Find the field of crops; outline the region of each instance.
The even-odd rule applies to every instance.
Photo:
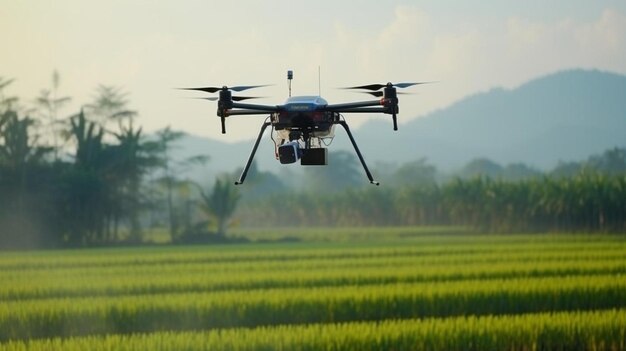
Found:
[[[266,242],[227,245],[120,248],[0,253],[0,350],[278,350],[485,349],[626,349],[626,236],[590,235],[477,235],[448,230],[425,230],[413,228],[318,230],[245,233],[252,239]],[[290,238],[284,242],[273,242],[282,236]]]

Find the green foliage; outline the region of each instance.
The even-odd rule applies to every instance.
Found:
[[[479,176],[483,176],[493,178],[497,178],[502,173],[503,169],[500,165],[488,159],[482,158],[471,160],[461,171],[461,176],[467,178],[471,178]]]
[[[237,206],[240,196],[239,192],[232,183],[226,180],[218,179],[215,182],[210,194],[206,194],[202,189],[200,189],[202,200],[203,200],[201,208],[210,218],[214,219],[217,225],[217,235],[221,237],[225,236],[229,221],[233,214]]]
[[[480,177],[466,180],[458,178],[443,184],[426,187],[421,184],[399,188],[386,189],[376,188],[352,189],[331,194],[291,193],[276,195],[245,204],[239,213],[245,224],[256,227],[269,226],[345,225],[349,226],[388,225],[461,225],[487,231],[531,231],[536,232],[557,231],[612,232],[626,232],[626,176],[611,176],[600,173],[584,173],[572,178],[535,178],[513,182]]]
[[[427,163],[426,159],[423,158],[416,161],[406,163],[400,166],[394,173],[390,181],[393,185],[402,187],[415,185],[427,188],[433,188],[436,184],[436,169],[434,166]]]
[[[4,166],[13,171],[20,172],[29,164],[37,164],[44,161],[44,156],[51,151],[51,148],[36,145],[37,140],[31,136],[29,132],[36,121],[28,117],[19,118],[17,112],[9,110],[0,116],[0,165]]]
[[[17,112],[9,110],[0,115],[0,190],[4,194],[0,203],[0,230],[3,234],[0,243],[2,247],[25,247],[96,244],[117,242],[119,223],[124,220],[129,221],[130,232],[138,242],[140,238],[139,213],[144,203],[140,191],[143,176],[158,163],[154,148],[142,141],[141,129],[136,130],[131,126],[122,128],[115,136],[118,144],[110,144],[104,141],[106,134],[103,127],[87,119],[83,111],[69,119],[67,135],[76,146],[72,162],[56,160],[52,163],[46,158],[53,148],[38,145],[38,138],[31,136],[36,122],[28,117],[19,117]]]
[[[191,183],[188,179],[181,179],[178,175],[191,165],[204,164],[210,159],[207,155],[196,155],[181,161],[174,160],[171,155],[172,149],[176,148],[176,142],[186,135],[184,132],[172,130],[169,126],[157,132],[157,138],[153,143],[159,156],[159,167],[161,172],[160,176],[156,181],[156,185],[165,191],[164,200],[166,204],[167,220],[171,240],[176,241],[180,239],[181,231],[184,231],[183,236],[196,235],[190,232],[192,223],[190,206],[191,202],[189,190]]]

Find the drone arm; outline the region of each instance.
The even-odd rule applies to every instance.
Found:
[[[248,110],[262,111],[269,112],[279,112],[279,108],[276,106],[268,105],[250,104],[244,103],[232,102],[232,108],[236,108]]]
[[[393,130],[398,130],[397,124],[398,102],[394,92],[388,93],[391,97],[386,96],[377,101],[369,101],[349,103],[342,104],[328,105],[325,108],[326,110],[339,113],[383,113],[392,115],[393,125]],[[375,106],[381,106],[379,107],[373,107]]]
[[[385,113],[389,111],[386,108],[382,107],[362,107],[360,108],[355,108],[343,109],[339,111],[335,111],[335,112],[346,113]]]
[[[358,147],[346,122],[344,121],[338,121],[337,123],[341,125],[345,130],[348,135],[351,142],[363,167],[370,182],[370,183],[378,186],[379,182],[375,181],[372,176]]]
[[[264,122],[261,128],[252,150],[245,167],[240,176],[239,180],[235,182],[235,185],[239,185],[243,184],[256,152],[260,141],[265,130],[270,124],[271,126],[271,122]]]
[[[228,110],[224,112],[226,117],[230,116],[239,115],[259,115],[264,114],[264,115],[268,114],[268,111],[256,110]]]
[[[323,108],[328,111],[339,112],[347,112],[344,110],[348,110],[365,107],[380,106],[384,104],[383,100],[371,100],[369,101],[356,102],[337,104],[327,105]]]

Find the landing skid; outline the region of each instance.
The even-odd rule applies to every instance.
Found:
[[[367,177],[371,184],[378,186],[380,183],[374,180],[372,175],[368,168],[362,155],[350,130],[346,122],[342,120],[340,121],[336,121],[335,123],[340,125],[344,128],[359,159],[365,172]],[[264,122],[261,128],[249,157],[245,166],[240,176],[239,180],[235,182],[235,185],[240,185],[244,183],[246,177],[255,155],[259,144],[262,137],[267,127],[271,125],[271,122]]]

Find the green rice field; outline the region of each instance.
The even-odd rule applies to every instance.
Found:
[[[252,241],[247,243],[198,246],[159,246],[0,253],[0,350],[438,350],[570,350],[626,350],[626,235],[492,235],[468,233],[456,228],[404,228],[273,230],[239,232]]]

